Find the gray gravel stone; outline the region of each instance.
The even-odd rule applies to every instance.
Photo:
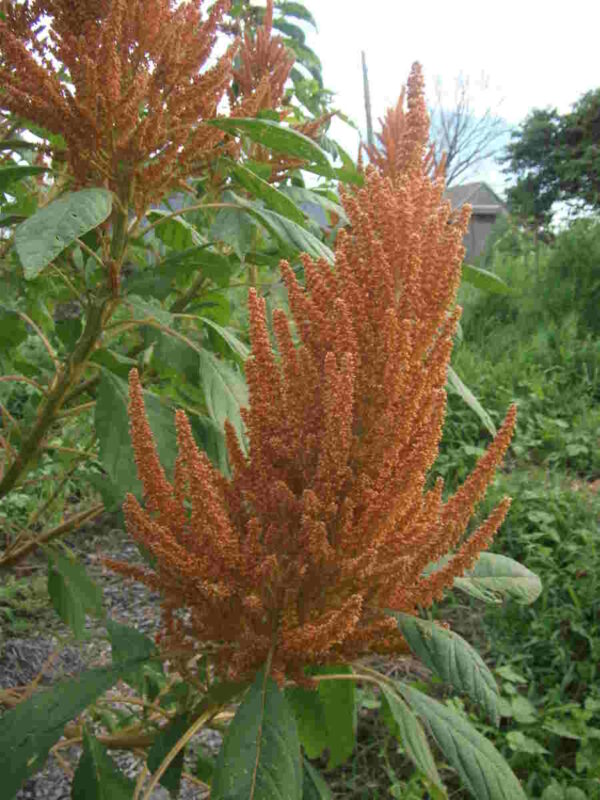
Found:
[[[108,557],[133,563],[141,563],[137,547],[125,534],[115,535],[114,520],[107,514],[76,537],[70,537],[66,542],[77,550],[79,559],[85,564],[89,575],[102,586],[106,609],[110,618],[133,627],[152,637],[157,630],[160,618],[159,595],[150,591],[144,586],[116,575],[102,566],[100,557]],[[58,638],[50,636],[0,640],[0,689],[27,685],[38,675],[57,646]],[[88,620],[88,629],[92,634],[89,641],[62,649],[45,672],[40,684],[46,686],[61,678],[72,676],[92,665],[110,661],[110,648],[106,640],[93,635],[104,631],[97,620]],[[56,760],[51,756],[42,770],[26,781],[16,796],[17,800],[69,800],[71,796],[71,780]],[[141,761],[133,754],[121,750],[109,753],[126,775],[135,779],[141,767]],[[222,737],[217,731],[201,730],[194,739],[192,744],[201,746],[206,755],[216,755],[221,745]],[[180,795],[181,800],[202,800],[208,796],[199,787],[183,780]],[[62,754],[75,769],[81,750],[75,747],[68,752],[63,750]],[[168,792],[160,786],[152,795],[153,800],[170,800]],[[105,537],[110,534],[111,548],[106,548]],[[193,773],[193,760],[187,765]]]

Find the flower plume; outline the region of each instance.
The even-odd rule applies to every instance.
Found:
[[[252,356],[245,365],[250,404],[243,414],[250,451],[244,455],[231,425],[225,426],[233,477],[225,479],[196,447],[186,415],[176,413],[179,453],[172,483],[167,480],[156,455],[143,406],[141,383],[135,370],[130,375],[132,441],[146,500],[145,509],[130,495],[124,510],[129,530],[155,557],[155,568],[141,573],[122,563],[114,567],[162,589],[165,641],[193,649],[211,643],[219,670],[230,677],[249,676],[271,653],[274,675],[302,680],[305,665],[350,661],[365,653],[406,653],[406,644],[386,608],[413,614],[432,603],[487,547],[506,513],[509,501],[503,501],[469,538],[464,529],[509,445],[516,419],[514,407],[470,477],[454,496],[444,501],[442,480],[430,487],[426,478],[437,456],[446,405],[446,373],[460,311],[455,305],[468,213],[454,217],[443,197],[443,177],[431,174],[427,144],[428,127],[420,71],[416,64],[409,79],[401,149],[366,171],[364,187],[341,195],[351,225],[336,238],[335,265],[303,256],[305,287],[301,286],[288,263],[280,263],[292,315],[274,312],[272,340],[266,321],[264,301],[252,290],[249,297]],[[425,568],[445,554],[451,558],[431,575]]]
[[[204,122],[218,116],[219,103],[226,97],[234,80],[241,86],[239,102],[231,108],[233,115],[253,116],[261,109],[279,104],[291,64],[290,56],[277,37],[272,38],[270,24],[260,29],[254,38],[247,34],[240,50],[241,69],[233,71],[233,59],[241,44],[237,40],[216,61],[212,53],[229,0],[217,0],[203,13],[204,0],[181,3],[170,0],[28,0],[22,3],[8,3],[5,20],[0,20],[0,107],[37,124],[64,139],[69,169],[78,186],[105,186],[115,192],[124,206],[133,205],[138,213],[199,169],[216,153],[226,135]]]

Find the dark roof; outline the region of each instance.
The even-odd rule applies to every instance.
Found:
[[[506,210],[504,202],[496,194],[485,182],[475,182],[467,184],[451,187],[445,190],[445,195],[451,202],[454,208],[458,208],[467,203],[472,205],[474,213],[480,212],[487,213],[501,212]]]

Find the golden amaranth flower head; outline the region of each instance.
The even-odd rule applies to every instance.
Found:
[[[153,570],[113,565],[163,592],[164,639],[177,646],[212,645],[218,669],[232,677],[246,676],[264,662],[272,647],[275,676],[302,679],[304,665],[349,661],[365,653],[406,652],[406,645],[385,608],[414,613],[440,596],[490,542],[509,506],[505,499],[466,541],[463,534],[511,440],[516,411],[513,406],[491,446],[456,494],[444,501],[441,479],[428,489],[426,478],[437,456],[446,404],[445,381],[459,309],[453,306],[458,285],[468,211],[455,218],[443,196],[443,180],[428,173],[426,113],[419,67],[415,65],[409,83],[403,172],[397,161],[394,181],[370,166],[362,189],[341,195],[351,225],[337,236],[334,266],[303,256],[306,287],[300,286],[287,262],[281,263],[294,325],[280,310],[272,317],[276,353],[265,321],[265,303],[251,290],[249,300],[252,356],[245,365],[250,401],[244,417],[250,451],[245,456],[230,425],[226,429],[232,478],[226,480],[196,447],[188,420],[181,411],[176,416],[179,450],[172,484],[159,463],[145,414],[139,376],[132,371],[130,412],[132,441],[146,500],[145,509],[130,495],[124,508],[129,531],[156,558]],[[427,576],[424,568],[444,555],[451,555],[444,567]]]
[[[209,67],[218,24],[230,0],[217,0],[204,18],[201,0],[183,3],[164,0],[29,0],[8,5],[5,21],[0,21],[0,107],[38,124],[65,139],[70,170],[79,185],[104,185],[116,192],[122,201],[140,210],[191,173],[222,139],[224,134],[202,122],[217,116],[217,109],[230,84],[234,46]]]

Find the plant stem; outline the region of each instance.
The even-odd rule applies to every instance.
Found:
[[[104,509],[104,503],[99,503],[84,511],[70,518],[63,523],[18,547],[13,550],[9,550],[4,556],[0,558],[0,568],[10,566],[19,561],[42,544],[44,544],[54,539],[79,527],[83,524],[99,515]]]
[[[197,719],[194,723],[176,743],[164,759],[155,773],[154,773],[150,782],[140,800],[149,800],[152,793],[158,784],[161,778],[171,763],[190,740],[217,712],[220,706],[212,706]]]
[[[107,298],[90,305],[84,330],[74,349],[63,368],[57,371],[33,426],[29,434],[22,442],[17,456],[0,482],[0,499],[6,496],[15,485],[32,460],[40,450],[42,441],[65,401],[67,394],[79,379],[107,321],[115,309],[114,301]]]

